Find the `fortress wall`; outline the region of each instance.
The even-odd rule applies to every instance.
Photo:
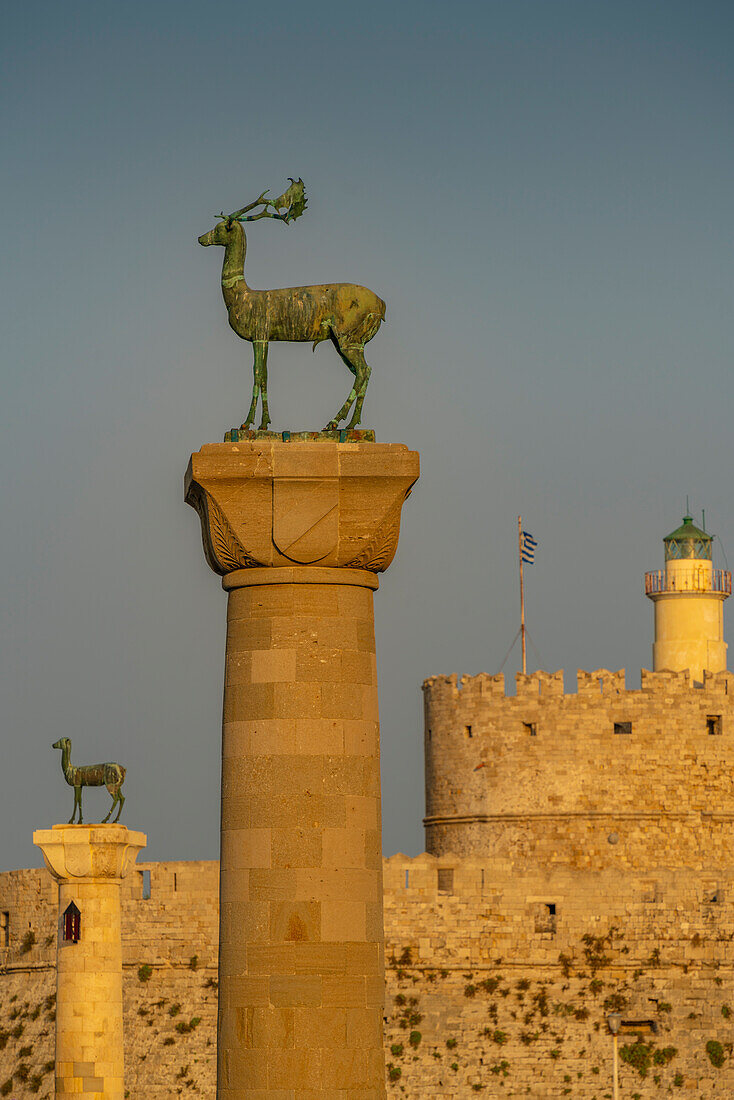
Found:
[[[385,907],[387,974],[387,1055],[395,1093],[411,1097],[467,1097],[486,1090],[485,1095],[553,1100],[566,1095],[582,1100],[600,1100],[611,1093],[611,1041],[605,1026],[606,1013],[615,1009],[642,1031],[644,1046],[629,1053],[648,1073],[622,1061],[621,1095],[647,1099],[683,1087],[682,1095],[705,1098],[734,1096],[730,1014],[734,1009],[734,877],[728,874],[713,894],[709,876],[668,871],[649,878],[618,871],[596,872],[524,870],[513,864],[422,855],[413,860],[399,855],[385,861]],[[723,1066],[714,1067],[705,1048],[708,1043],[721,1043]],[[635,1029],[626,1027],[619,1043],[629,1048],[636,1043]]]
[[[519,863],[512,857],[472,859],[424,854],[414,859],[398,855],[384,861],[387,985],[386,1058],[394,1076],[390,1094],[422,1100],[432,1097],[527,1096],[542,1100],[568,1095],[581,1100],[600,1100],[609,1089],[610,1042],[602,1021],[614,1005],[629,1019],[654,1020],[659,1029],[648,1054],[674,1046],[678,1052],[643,1078],[630,1066],[622,1065],[622,1095],[660,1096],[680,1073],[691,1097],[728,1097],[734,1093],[728,1006],[734,1011],[734,873],[661,869],[651,873],[622,867],[599,871]],[[151,898],[142,898],[143,879],[133,873],[125,884],[123,943],[127,1087],[133,1100],[165,1100],[188,1092],[214,1097],[216,1024],[217,863],[137,864],[135,871],[151,871]],[[53,1096],[53,1074],[43,1070],[53,1057],[54,950],[45,941],[55,934],[55,890],[44,870],[0,873],[0,911],[11,911],[12,927],[25,931],[30,919],[37,941],[25,954],[14,934],[0,976],[0,1088],[19,1067],[28,1066],[26,1081],[14,1076],[10,1097]],[[707,1041],[724,1043],[724,1065],[714,1068],[705,1050]],[[137,971],[147,965],[151,973],[142,982]]]
[[[218,862],[137,863],[122,885],[123,980],[126,1086],[133,1100],[162,1100],[191,1091],[214,1096],[216,1069],[217,951],[218,927]],[[0,914],[9,913],[9,942],[0,955],[0,1094],[21,1100],[35,1096],[52,1098],[54,1090],[53,1069],[56,972],[57,887],[45,869],[30,869],[0,874]],[[150,898],[144,898],[145,871],[150,875]],[[32,931],[34,942],[23,938]],[[84,935],[84,912],[82,904],[82,931]]]
[[[461,853],[496,852],[579,863],[587,852],[588,866],[640,865],[665,850],[665,862],[689,866],[705,838],[715,846],[710,858],[716,863],[730,848],[730,829],[734,818],[734,782],[730,742],[734,734],[734,677],[727,672],[708,677],[702,690],[691,688],[687,673],[643,673],[641,690],[625,690],[624,673],[599,670],[593,673],[578,671],[578,693],[564,695],[562,673],[517,676],[517,696],[506,696],[503,677],[434,677],[424,682],[427,849],[437,854],[449,850]],[[707,719],[716,718],[718,735],[708,733]],[[615,833],[621,842],[616,847],[605,839]]]

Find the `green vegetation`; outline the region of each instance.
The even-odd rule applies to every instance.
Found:
[[[713,1040],[709,1040],[706,1044],[706,1052],[710,1062],[714,1067],[719,1068],[723,1065],[726,1059],[724,1049],[719,1041]]]
[[[146,963],[140,966],[137,972],[138,979],[142,982],[148,982],[152,976],[153,970],[151,965]]]
[[[36,943],[36,937],[35,932],[29,929],[24,935],[22,939],[19,951],[21,955],[28,954]]]

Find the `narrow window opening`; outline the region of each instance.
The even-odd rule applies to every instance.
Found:
[[[706,900],[708,903],[715,904],[722,903],[724,899],[724,892],[722,888],[718,887],[709,891],[706,896]]]
[[[531,736],[536,736],[537,732],[536,723],[524,722],[523,726],[526,732]]]
[[[540,903],[535,910],[535,933],[556,934],[557,924],[557,903]]]
[[[485,892],[484,891],[485,883],[485,871],[483,867],[481,870],[481,893]]]
[[[708,715],[706,719],[707,731],[708,735],[721,735],[722,731],[722,715]]]
[[[439,868],[437,873],[438,877],[438,892],[452,894],[454,890],[454,870],[451,868]]]
[[[428,727],[427,733],[428,741],[431,741],[432,739],[432,730],[429,728]]]
[[[632,731],[632,722],[614,722],[614,735],[631,735]]]
[[[10,916],[9,911],[3,911],[0,915],[0,941],[4,947],[9,947],[10,931]]]
[[[173,887],[175,893],[177,890],[177,874],[178,873],[174,872],[173,877]]]
[[[141,873],[142,898],[145,900],[150,899],[151,895],[151,874],[150,870],[143,870]]]
[[[80,937],[80,920],[81,916],[80,911],[74,902],[72,901],[64,912],[62,918],[62,936],[64,942],[78,943]]]
[[[471,738],[473,737],[472,726],[470,725],[466,725],[465,728],[465,734],[467,738]]]
[[[408,869],[406,869],[404,873],[404,885],[405,889],[409,889],[409,877],[410,873]]]

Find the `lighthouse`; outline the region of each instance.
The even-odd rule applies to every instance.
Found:
[[[713,536],[695,526],[691,516],[686,515],[681,526],[664,538],[665,569],[645,573],[645,595],[653,601],[655,610],[655,629],[653,649],[653,671],[689,669],[693,683],[703,683],[706,674],[726,670],[726,645],[723,633],[723,604],[731,593],[731,575],[730,571],[713,569],[712,556]]]

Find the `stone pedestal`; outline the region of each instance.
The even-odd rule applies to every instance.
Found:
[[[72,1094],[90,1100],[124,1100],[124,1079],[121,928],[120,923],[120,885],[148,838],[121,825],[94,825],[56,825],[50,830],[34,831],[33,841],[42,851],[47,868],[59,884],[59,922],[57,948],[56,1095]],[[63,914],[73,901],[80,912],[79,941],[64,940]]]
[[[218,1060],[218,1100],[336,1097],[378,1098],[385,1096],[382,1021],[384,994],[379,733],[372,596],[397,547],[402,504],[418,476],[418,455],[403,446],[358,443],[254,441],[208,446],[192,457],[186,480],[186,498],[201,516],[205,553],[229,594],[223,719]]]

